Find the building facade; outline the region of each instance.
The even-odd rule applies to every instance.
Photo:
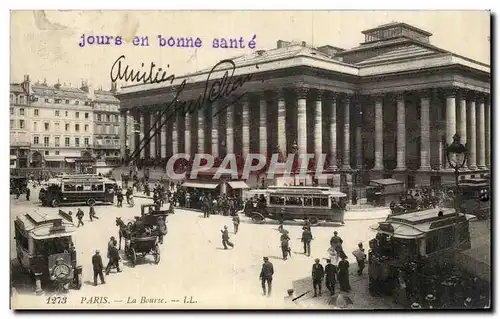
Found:
[[[11,84],[11,106],[10,110],[11,136],[11,168],[42,168],[56,171],[85,172],[96,165],[96,155],[100,155],[102,150],[104,156],[120,157],[116,150],[119,150],[118,139],[112,139],[120,135],[115,126],[104,139],[102,134],[95,135],[95,128],[101,130],[101,121],[97,126],[95,122],[96,116],[94,112],[97,108],[97,114],[113,114],[113,118],[102,117],[106,123],[117,122],[119,111],[119,101],[113,97],[113,92],[99,90],[95,91],[89,85],[82,83],[80,88],[57,84],[50,86],[46,83],[32,83],[27,74],[22,84]],[[109,145],[109,148],[102,148],[101,145]],[[109,132],[104,129],[103,134]],[[102,144],[98,141],[103,141],[107,141]]]
[[[162,83],[135,85],[123,88],[118,96],[122,107],[122,115],[129,114],[139,123],[130,147],[136,158],[169,157],[179,152],[190,153],[209,152],[217,157],[231,152],[244,156],[254,152],[269,154],[274,152],[327,154],[328,168],[324,170],[328,183],[335,185],[350,185],[375,179],[393,177],[404,181],[409,188],[415,185],[435,185],[455,179],[446,156],[445,148],[457,132],[468,149],[467,169],[461,171],[462,178],[483,176],[488,173],[491,161],[490,134],[490,66],[446,51],[430,44],[431,33],[404,23],[393,23],[364,31],[365,42],[354,48],[347,50],[328,45],[312,48],[303,43],[279,41],[275,49],[257,51],[251,55],[233,59],[236,69],[232,78],[225,78],[225,85],[243,84],[229,96],[222,98],[223,94],[210,106],[202,107],[192,114],[179,115],[168,123],[148,144],[140,142],[151,132],[151,125],[171,101],[185,77],[179,77],[171,84]],[[226,65],[225,69],[218,69],[210,73],[212,68],[190,75],[178,99],[188,104],[200,102],[207,90],[220,87],[224,73],[232,74],[232,69]],[[243,94],[245,95],[218,114],[217,110]],[[125,143],[121,153],[125,154]]]

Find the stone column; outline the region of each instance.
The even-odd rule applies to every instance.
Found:
[[[486,169],[485,152],[485,101],[484,97],[480,97],[477,104],[477,116],[478,128],[477,134],[478,134],[477,163],[479,169]]]
[[[278,145],[281,152],[286,161],[287,146],[286,139],[286,110],[285,93],[282,89],[278,92],[278,96],[277,107],[278,107],[277,114],[277,127]]]
[[[243,157],[246,161],[246,159],[250,151],[250,119],[249,114],[250,101],[248,97],[244,97],[242,101],[242,149]]]
[[[215,115],[218,111],[218,107],[216,105],[212,105],[211,112],[212,112],[211,127],[211,150],[212,154],[215,158],[219,157],[219,114]]]
[[[230,105],[226,110],[226,154],[233,154],[234,152],[234,105]]]
[[[165,114],[161,117],[162,119],[160,125],[162,124],[161,135],[162,136],[161,141],[161,152],[160,156],[163,158],[167,158],[167,140],[166,135],[167,129],[166,116]]]
[[[330,152],[329,162],[330,170],[338,170],[337,163],[337,114],[336,109],[337,105],[336,100],[337,96],[333,93],[328,96],[328,106],[330,107],[329,130],[330,137],[329,154]]]
[[[179,146],[178,135],[178,117],[179,117],[177,113],[175,113],[171,120],[172,120],[172,154],[174,155],[179,153],[179,149],[178,144]]]
[[[458,134],[460,135],[461,139],[461,143],[465,144],[467,140],[467,129],[466,102],[466,92],[462,92],[459,96],[459,103],[458,130]]]
[[[122,158],[125,158],[126,154],[126,149],[127,129],[127,111],[123,110],[120,113],[120,120],[121,118],[120,125],[120,154]]]
[[[485,148],[486,166],[491,169],[491,143],[490,138],[491,132],[491,128],[490,124],[491,120],[491,103],[489,97],[486,101],[485,108]]]
[[[397,109],[397,151],[396,149],[397,163],[396,170],[406,170],[406,116],[405,97],[403,92],[399,92],[396,97]]]
[[[383,95],[375,96],[375,119],[374,117],[375,125],[375,143],[374,147],[375,151],[375,156],[374,170],[384,170],[383,159]]]
[[[350,160],[350,110],[351,98],[352,97],[348,96],[344,99],[344,127],[343,129],[344,133],[343,138],[344,136],[343,151],[343,170],[347,170],[351,169]]]
[[[467,162],[468,162],[469,169],[473,170],[477,170],[476,159],[476,103],[474,99],[469,102],[469,114],[468,118],[469,122],[469,128],[470,130],[468,136],[469,137],[468,142],[468,158]]]
[[[267,131],[267,104],[264,92],[260,92],[259,95],[259,146],[260,154],[262,154],[267,157],[268,155]]]
[[[449,145],[453,142],[453,136],[457,133],[456,126],[456,90],[450,90],[446,92],[446,144]],[[451,169],[447,159],[444,166],[448,169]],[[452,161],[455,161],[455,158],[451,158]]]
[[[430,145],[430,92],[426,91],[421,92],[421,112],[420,119],[421,123],[420,130],[421,135],[420,156],[420,166],[419,170],[426,171],[431,170],[430,161],[430,154],[431,150]]]
[[[185,144],[185,148],[184,152],[187,154],[191,155],[191,114],[187,113],[186,115],[185,113],[185,120],[184,118],[185,124],[185,129],[184,136]]]
[[[197,135],[198,149],[198,153],[202,154],[205,153],[205,133],[204,135],[205,124],[204,111],[204,107],[203,107],[199,109],[198,109],[197,113],[198,119],[198,128]]]
[[[307,120],[306,113],[308,88],[296,88],[297,100],[297,142],[298,150],[297,154],[307,154]]]
[[[314,124],[314,147],[315,161],[319,158],[322,153],[322,99],[323,93],[320,89],[316,91],[314,106],[315,104],[315,110],[314,115],[315,113]]]
[[[356,104],[356,110],[355,121],[356,125],[355,132],[355,140],[356,162],[356,168],[359,169],[363,169],[363,150],[362,127],[362,119],[363,121],[362,115],[363,117],[362,106],[360,99]]]
[[[140,141],[138,147],[140,150],[140,159],[145,158],[145,140],[144,142],[145,134],[145,121],[144,114],[141,110],[140,115]]]
[[[137,116],[137,112],[135,110],[131,110],[130,112],[132,117],[132,129],[130,141],[130,155],[133,155],[136,150],[136,145],[138,137],[138,132],[137,132],[139,129],[138,124],[137,126],[139,120]],[[132,160],[136,158],[137,158],[137,154],[131,159]]]
[[[155,137],[156,129],[156,121],[155,112],[151,111],[149,115],[150,117],[149,133],[150,139],[149,138],[150,150],[150,156],[151,158],[155,158],[156,152],[156,135]]]

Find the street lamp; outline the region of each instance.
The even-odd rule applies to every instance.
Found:
[[[294,155],[294,159],[293,163],[295,164],[297,152],[298,152],[298,145],[296,141],[294,141],[292,145],[292,152]],[[294,180],[294,186],[296,186],[296,175],[295,168],[293,172]],[[293,166],[295,166],[294,164]]]
[[[456,133],[453,137],[453,143],[446,146],[446,154],[448,162],[451,168],[454,169],[456,190],[455,193],[455,212],[457,216],[460,208],[459,181],[459,170],[464,167],[467,159],[467,155],[468,155],[466,146],[460,143],[460,135]]]

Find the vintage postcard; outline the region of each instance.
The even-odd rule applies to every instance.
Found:
[[[490,11],[43,11],[11,11],[10,140],[10,230],[11,308],[16,309],[403,309],[491,309],[490,229],[491,108]]]

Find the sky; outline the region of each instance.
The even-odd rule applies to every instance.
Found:
[[[169,71],[177,76],[209,68],[222,59],[240,56],[256,50],[275,49],[277,40],[294,41],[305,41],[310,46],[330,45],[345,48],[352,48],[365,40],[361,31],[392,22],[405,22],[432,33],[431,44],[441,48],[490,65],[490,12],[486,11],[73,11],[11,11],[11,82],[20,82],[27,73],[34,82],[46,80],[49,85],[58,83],[79,87],[82,81],[87,81],[95,88],[109,89],[111,81],[109,73],[113,62],[122,54],[126,56],[126,61],[133,67],[138,67],[143,61],[147,66],[151,61],[158,65],[169,66]],[[149,46],[135,46],[129,41],[120,46],[110,45],[93,45],[79,46],[83,34],[119,36],[132,40],[134,36],[149,36]],[[165,37],[198,37],[204,42],[201,48],[181,48],[157,47],[157,35]],[[217,38],[244,37],[246,44],[255,35],[255,49],[222,49],[212,48],[212,39]]]

